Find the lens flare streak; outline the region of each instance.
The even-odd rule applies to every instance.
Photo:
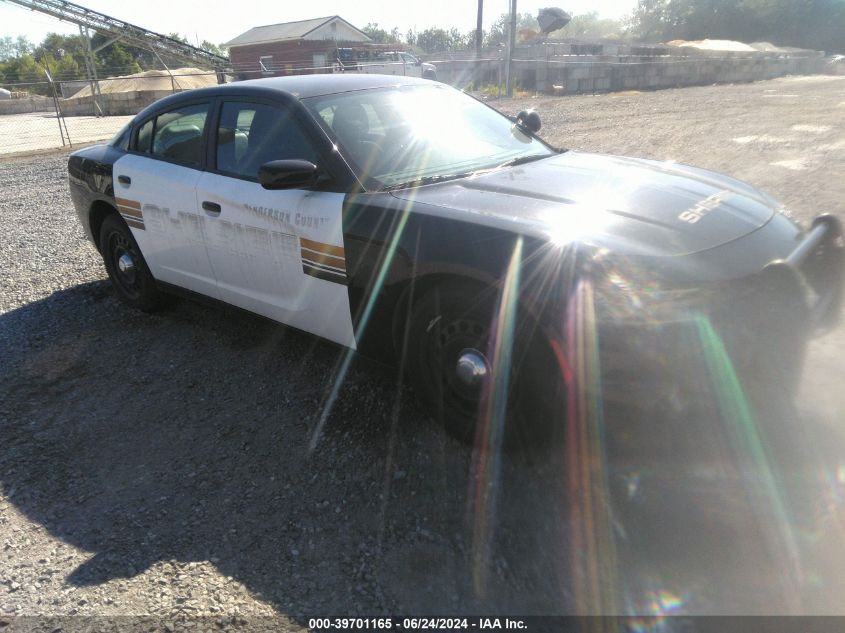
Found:
[[[482,596],[486,593],[488,563],[496,518],[496,503],[500,485],[501,454],[508,408],[508,397],[521,270],[523,243],[522,238],[518,238],[515,243],[500,296],[497,312],[494,320],[489,348],[493,379],[487,383],[482,395],[477,426],[475,461],[473,470],[475,490],[471,497],[474,517],[472,554],[473,560],[473,581],[476,594]]]
[[[600,374],[598,337],[593,290],[589,281],[581,280],[576,283],[568,304],[564,326],[567,354],[561,366],[562,379],[567,380],[567,406],[565,424],[566,493],[569,504],[572,583],[575,612],[579,614],[615,614],[616,571],[616,556],[611,524],[611,510],[605,449],[603,408]]]
[[[360,320],[358,328],[360,338],[366,330],[377,299],[384,284],[385,279],[393,261],[410,215],[410,208],[413,203],[409,201],[405,206],[397,221],[381,263]],[[332,380],[332,386],[321,407],[321,414],[316,425],[309,443],[309,454],[315,450],[344,382],[356,350],[350,348],[346,351]]]
[[[790,612],[798,613],[798,594],[794,589],[793,581],[801,582],[803,577],[798,548],[784,498],[779,492],[777,479],[768,459],[758,426],[739,379],[721,338],[707,317],[698,316],[695,320],[704,357],[720,411],[720,418],[726,423],[729,435],[733,437],[732,445],[738,448],[738,466],[746,482],[749,504],[763,530],[772,558],[783,560],[784,564],[780,569],[788,570],[790,577],[781,577],[784,598],[789,602]]]

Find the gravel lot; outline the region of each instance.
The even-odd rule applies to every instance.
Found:
[[[76,224],[65,181],[66,153],[35,157],[0,161],[0,615],[153,615],[177,622],[203,614],[219,624],[272,616],[280,628],[299,631],[313,615],[473,613],[567,614],[578,604],[570,569],[569,503],[561,485],[561,451],[504,455],[487,480],[484,457],[448,438],[428,420],[393,368],[355,360],[317,451],[307,454],[308,441],[344,351],[237,311],[182,301],[157,316],[134,313],[113,298],[100,260]],[[741,518],[749,500],[711,473],[694,473],[673,450],[610,466],[610,487],[631,502],[614,508],[612,574],[620,588],[616,601],[593,606],[620,611],[714,613],[843,613],[842,500],[845,496],[843,439],[845,330],[840,329],[813,343],[797,411],[787,411],[797,439],[819,451],[817,472],[786,472],[779,484],[799,480],[808,508],[795,535],[803,570],[785,575],[782,556],[767,546],[768,525]],[[497,105],[511,113],[530,105],[541,111],[546,139],[570,148],[677,160],[723,171],[767,189],[804,219],[824,210],[845,214],[845,78],[815,77],[648,93],[500,101]],[[606,406],[608,432],[622,424],[643,424],[647,446],[660,443],[647,435],[679,424],[646,402]],[[702,489],[705,479],[719,491],[720,506]],[[705,411],[689,423],[713,422]]]

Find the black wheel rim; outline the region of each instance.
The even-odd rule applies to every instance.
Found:
[[[124,235],[118,232],[113,232],[110,236],[108,242],[108,255],[111,261],[112,279],[128,297],[135,299],[141,295],[141,277],[139,268],[140,256],[131,241]],[[132,266],[128,267],[121,266],[121,260],[126,257],[130,258]]]
[[[486,356],[489,330],[487,326],[470,317],[459,317],[439,320],[431,332],[432,353],[429,362],[429,370],[436,385],[439,383],[444,410],[455,412],[466,418],[472,418],[476,416],[484,384],[469,385],[459,378],[457,372],[457,364],[460,354],[468,349],[476,350]]]

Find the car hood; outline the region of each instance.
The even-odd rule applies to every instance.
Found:
[[[767,223],[781,206],[769,196],[738,180],[697,168],[672,163],[568,151],[546,159],[461,179],[392,192],[397,198],[413,202],[415,212],[422,212],[541,236],[562,245],[579,242],[610,248],[622,253],[656,256],[675,256],[695,253],[720,246],[750,233]]]

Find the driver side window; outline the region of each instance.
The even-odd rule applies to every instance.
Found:
[[[216,168],[225,174],[251,180],[257,180],[258,167],[270,161],[288,159],[302,159],[318,164],[318,157],[313,145],[289,110],[278,106],[245,102],[225,102],[222,108],[217,138],[216,157]]]

